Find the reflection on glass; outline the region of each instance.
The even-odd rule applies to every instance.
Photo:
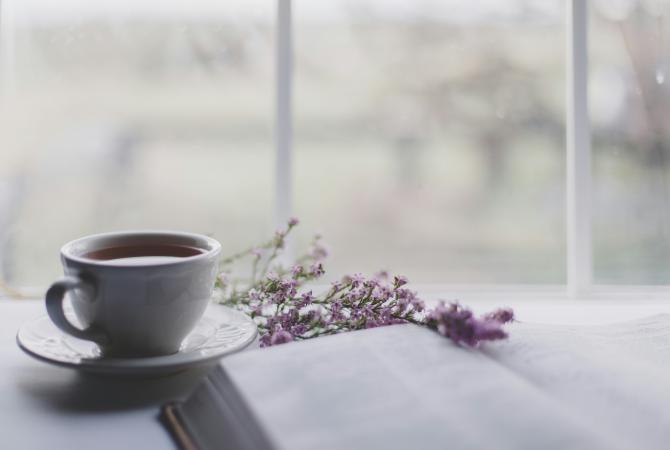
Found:
[[[668,87],[668,71],[670,67],[670,1],[635,1],[617,2],[599,1],[594,3],[591,11],[590,86],[591,114],[593,131],[594,171],[594,259],[596,283],[670,284],[670,127],[670,91]]]
[[[84,234],[127,228],[172,228],[212,234],[231,252],[265,236],[271,224],[272,178],[272,64],[274,5],[267,1],[223,2],[208,0],[173,2],[116,0],[89,2],[78,0],[23,0],[3,3],[3,12],[5,47],[11,44],[10,52],[3,52],[3,93],[0,122],[0,250],[2,264],[0,276],[16,285],[43,285],[59,274],[58,249],[63,242]]]
[[[354,271],[371,272],[385,267],[407,274],[413,281],[460,283],[561,283],[565,282],[564,227],[564,17],[563,2],[487,2],[411,1],[340,1],[326,2],[295,1],[296,182],[295,187],[297,213],[305,223],[300,241],[308,241],[311,228],[321,230],[334,251],[328,268],[333,274]]]

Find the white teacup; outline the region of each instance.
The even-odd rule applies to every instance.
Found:
[[[65,277],[52,284],[46,295],[47,312],[53,323],[63,331],[78,338],[94,341],[100,346],[105,356],[136,357],[165,355],[177,352],[183,340],[202,316],[210,299],[217,273],[221,245],[210,237],[191,233],[164,231],[129,231],[94,235],[78,239],[64,245],[60,251]],[[79,328],[70,323],[63,310],[64,295],[68,290],[71,294],[72,307],[83,328]]]

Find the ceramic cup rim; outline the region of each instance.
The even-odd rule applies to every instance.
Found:
[[[115,269],[133,269],[184,265],[196,261],[208,259],[219,254],[221,250],[221,244],[215,239],[205,235],[181,231],[148,229],[150,230],[130,230],[100,233],[89,235],[72,240],[63,245],[60,250],[61,257],[66,260],[78,263],[82,265]],[[142,264],[141,266],[116,262],[112,264],[105,260],[98,260],[81,256],[82,252],[76,250],[86,247],[94,241],[119,239],[143,236],[154,238],[164,237],[166,241],[172,240],[185,239],[193,241],[195,246],[204,251],[199,254],[180,258],[176,260]],[[98,250],[92,246],[87,248],[87,251]]]

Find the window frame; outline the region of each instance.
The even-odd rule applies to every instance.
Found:
[[[589,0],[567,0],[566,5],[566,109],[565,113],[566,161],[566,283],[559,285],[540,285],[532,284],[510,285],[501,284],[469,285],[446,283],[416,285],[417,289],[428,294],[447,293],[465,300],[488,299],[515,299],[531,297],[541,299],[611,299],[616,298],[654,300],[670,296],[670,286],[618,285],[595,285],[593,281],[592,211],[591,196],[593,183],[590,120],[588,110],[588,38]],[[292,214],[293,206],[293,81],[294,77],[293,36],[293,0],[275,0],[275,74],[274,137],[274,223],[278,226],[283,225]],[[14,54],[11,2],[0,0],[0,63],[3,82],[1,87],[4,92],[11,91]],[[28,295],[42,291],[29,287],[21,290]],[[288,242],[285,259],[292,255],[292,244]]]
[[[567,288],[568,296],[574,298],[586,295],[593,290],[593,252],[591,215],[592,211],[591,196],[593,182],[590,122],[588,106],[588,0],[568,0],[567,4],[566,21],[566,118],[566,240]]]
[[[533,285],[506,286],[500,294],[504,297],[510,294],[532,293],[536,295],[561,298],[610,297],[617,291],[626,292],[628,296],[643,297],[662,295],[670,290],[662,286],[595,286],[593,282],[592,212],[591,195],[593,184],[590,121],[588,107],[588,24],[589,0],[569,0],[566,4],[566,111],[565,115],[566,127],[566,267],[567,279],[565,285],[537,288]],[[276,50],[275,161],[276,188],[275,199],[275,223],[282,224],[290,217],[292,208],[292,133],[293,34],[292,27],[292,0],[276,0]],[[501,291],[501,285],[480,286],[476,285],[467,286],[448,284],[438,284],[438,290],[461,291],[468,296],[489,296]],[[431,285],[425,285],[425,290],[432,290]]]

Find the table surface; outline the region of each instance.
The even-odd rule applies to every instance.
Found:
[[[70,369],[51,366],[33,359],[21,351],[16,344],[15,335],[19,326],[26,321],[46,313],[42,302],[35,300],[0,300],[0,420],[3,432],[0,448],[23,449],[68,449],[75,448],[98,449],[138,448],[155,449],[175,449],[174,443],[158,421],[158,410],[162,403],[188,395],[205,374],[205,370],[189,371],[170,376],[137,380],[84,375]],[[547,323],[586,324],[608,323],[637,318],[656,313],[670,313],[670,301],[642,302],[572,302],[568,301],[536,302],[511,302],[520,321]],[[490,302],[478,302],[471,305],[476,312],[486,310],[496,305]]]

